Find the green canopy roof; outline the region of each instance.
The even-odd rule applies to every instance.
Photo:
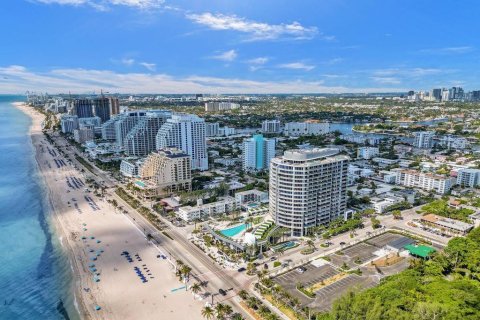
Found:
[[[404,248],[410,252],[410,254],[423,258],[428,258],[428,256],[432,253],[436,251],[434,248],[427,246],[420,245],[416,246],[411,244],[410,245],[406,245]]]

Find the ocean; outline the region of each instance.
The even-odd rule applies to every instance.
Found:
[[[10,96],[0,95],[0,319],[12,320],[23,319],[66,319],[77,320],[79,316],[74,306],[74,297],[72,287],[72,271],[67,257],[62,251],[59,239],[54,233],[50,222],[49,207],[42,181],[38,173],[33,151],[28,134],[30,118],[11,105],[12,102],[25,100],[24,96]]]

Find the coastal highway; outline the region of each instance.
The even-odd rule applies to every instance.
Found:
[[[108,196],[112,199],[114,199],[125,208],[129,213],[125,215],[141,231],[145,234],[151,234],[154,242],[167,251],[173,261],[180,259],[192,268],[191,277],[198,281],[207,283],[208,291],[214,296],[214,300],[218,302],[225,302],[227,301],[233,305],[237,312],[239,312],[246,318],[250,319],[251,317],[238,303],[237,293],[242,289],[247,290],[253,280],[244,278],[241,285],[234,277],[242,276],[235,271],[226,271],[217,265],[200,249],[188,240],[172,226],[164,229],[172,239],[166,236],[114,192],[114,188],[117,188],[118,183],[90,162],[93,169],[92,178],[99,184],[111,189],[112,193],[107,191]],[[83,164],[76,160],[75,156],[84,157],[77,152],[75,147],[70,145],[66,139],[60,136],[52,135],[55,141],[64,151],[78,168],[84,168],[85,172],[92,172],[83,166]],[[227,296],[222,296],[218,294],[218,289],[223,289],[227,292]],[[163,217],[159,216],[162,222],[167,226],[171,223]]]

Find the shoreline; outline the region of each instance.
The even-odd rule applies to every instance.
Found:
[[[45,212],[45,218],[51,222],[50,226],[53,230],[52,236],[56,238],[60,245],[62,251],[66,256],[68,260],[71,272],[71,282],[67,291],[73,293],[73,306],[80,319],[92,319],[89,314],[82,298],[78,299],[76,298],[82,294],[80,288],[77,284],[78,280],[75,279],[79,273],[79,270],[73,253],[75,249],[69,244],[67,230],[63,227],[59,217],[59,213],[54,203],[52,191],[46,178],[45,173],[39,159],[37,147],[35,145],[36,142],[34,138],[35,128],[41,127],[43,120],[39,118],[40,114],[34,112],[22,102],[14,102],[12,105],[29,117],[31,121],[28,132],[31,150],[33,151],[32,157],[34,159],[41,189],[46,198],[42,199]]]
[[[157,247],[150,243],[143,232],[132,223],[128,217],[120,213],[104,198],[85,189],[90,186],[87,180],[89,174],[78,169],[71,160],[72,156],[62,139],[56,141],[60,146],[55,148],[43,133],[41,127],[44,115],[23,103],[14,103],[13,106],[31,118],[29,133],[31,144],[38,170],[45,205],[49,209],[45,215],[51,223],[52,235],[68,258],[72,274],[69,295],[69,311],[71,301],[81,319],[151,319],[166,318],[174,320],[192,319],[201,319],[201,309],[205,302],[194,298],[190,290],[177,290],[183,285],[175,274],[169,261],[160,258],[159,251],[165,251],[163,246]],[[129,252],[131,257],[126,258],[123,252]],[[81,184],[74,183],[72,179],[77,179]],[[66,152],[66,157],[59,151]]]

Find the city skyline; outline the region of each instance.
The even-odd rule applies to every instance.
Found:
[[[468,33],[477,26],[474,15],[479,4],[472,1],[463,2],[461,7],[470,9],[453,11],[448,3],[406,1],[399,5],[392,2],[371,1],[367,4],[348,1],[303,1],[299,4],[274,1],[231,3],[224,1],[200,4],[187,1],[134,0],[32,0],[28,1],[8,1],[2,5],[0,28],[6,46],[2,46],[0,62],[0,93],[22,93],[26,91],[89,93],[102,90],[121,93],[325,93],[400,92],[457,86],[470,90],[480,87],[480,82],[471,71],[478,67],[478,41]]]

